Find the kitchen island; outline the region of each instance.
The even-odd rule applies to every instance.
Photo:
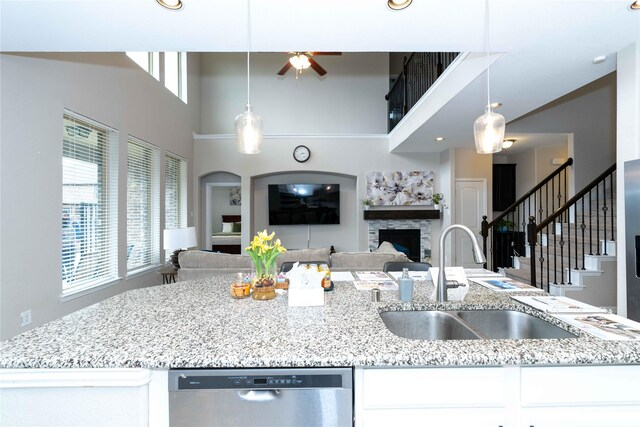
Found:
[[[288,307],[286,293],[271,301],[235,300],[228,295],[232,274],[206,280],[183,282],[129,291],[34,329],[0,344],[0,365],[4,377],[32,372],[85,369],[96,371],[114,369],[120,372],[149,372],[149,402],[155,409],[148,422],[152,425],[165,419],[160,409],[166,396],[166,371],[171,368],[328,367],[355,366],[355,402],[357,423],[375,424],[401,413],[410,417],[423,410],[447,413],[447,408],[470,407],[478,409],[489,404],[489,420],[519,420],[525,394],[518,392],[518,402],[512,401],[514,391],[536,388],[536,395],[530,399],[534,408],[566,401],[565,393],[580,397],[579,401],[594,404],[594,398],[572,392],[576,379],[593,376],[589,387],[620,391],[600,406],[613,407],[620,413],[620,407],[640,417],[640,396],[637,387],[625,388],[640,381],[640,343],[631,341],[608,341],[590,336],[552,317],[475,284],[451,294],[459,300],[435,304],[433,284],[417,281],[413,303],[399,303],[395,291],[383,291],[380,303],[371,302],[370,292],[356,290],[350,282],[336,282],[334,292],[327,292],[323,307]],[[526,312],[563,327],[579,337],[573,339],[523,340],[412,340],[399,337],[388,331],[379,315],[380,311],[412,310],[509,309]],[[456,385],[449,402],[446,383]],[[475,403],[467,400],[476,395]]]

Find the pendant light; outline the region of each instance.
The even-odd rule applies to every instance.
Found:
[[[485,31],[487,79],[487,105],[484,114],[477,118],[474,123],[474,136],[476,148],[478,154],[488,154],[500,152],[502,148],[502,143],[505,131],[505,119],[501,114],[494,112],[490,99],[490,71],[489,54],[490,50],[489,35],[490,22],[489,9],[489,0],[486,0],[485,13]]]
[[[245,154],[259,154],[263,137],[263,123],[261,117],[253,111],[250,101],[250,56],[251,44],[250,21],[250,0],[247,0],[247,80],[247,104],[244,112],[236,117],[235,120],[236,145],[239,152]]]

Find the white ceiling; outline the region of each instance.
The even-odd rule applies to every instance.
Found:
[[[640,11],[629,11],[630,0],[593,1],[585,0],[491,0],[491,51],[502,54],[491,67],[492,98],[505,104],[500,111],[510,121],[614,70],[616,52],[640,39]],[[7,51],[245,51],[247,46],[246,2],[239,0],[183,0],[184,6],[179,12],[162,9],[154,0],[0,0],[0,50]],[[416,0],[405,11],[390,11],[384,0],[255,0],[251,2],[251,43],[253,51],[278,52],[297,50],[360,52],[370,51],[387,52],[438,51],[484,52],[484,0]],[[390,144],[390,149],[400,152],[423,151],[439,151],[446,147],[467,146],[472,142],[471,125],[486,103],[486,76],[476,73],[472,81],[454,96],[442,101],[442,107],[424,117],[424,122],[400,141]],[[603,64],[594,65],[591,61],[597,55],[609,56]],[[435,136],[446,136],[445,143],[435,143]]]

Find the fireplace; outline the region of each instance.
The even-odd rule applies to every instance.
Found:
[[[420,258],[421,236],[420,229],[378,229],[378,242],[381,243],[385,241],[392,243],[397,250],[406,254],[412,261],[419,262]]]

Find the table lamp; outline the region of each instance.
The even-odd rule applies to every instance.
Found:
[[[169,250],[173,249],[174,251],[170,258],[173,265],[176,270],[180,268],[178,260],[178,254],[188,248],[197,246],[196,227],[186,227],[188,228],[164,229],[164,249]]]

